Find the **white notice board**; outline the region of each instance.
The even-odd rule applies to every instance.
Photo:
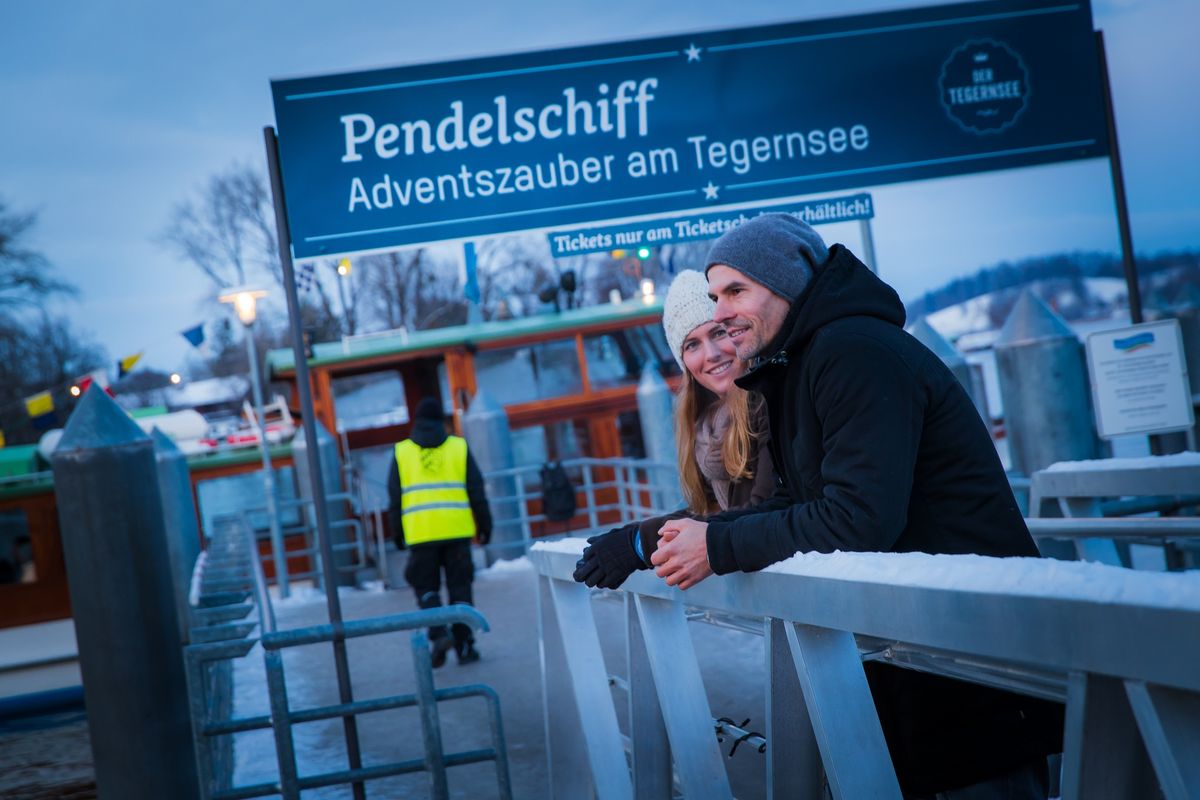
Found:
[[[1186,430],[1195,423],[1179,322],[1172,319],[1090,334],[1087,338],[1086,349],[1098,431],[1101,438],[1130,434],[1144,434]]]

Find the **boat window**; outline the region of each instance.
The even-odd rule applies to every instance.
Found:
[[[26,511],[21,509],[0,510],[0,584],[32,583],[37,580],[37,571],[34,561]]]
[[[658,363],[664,377],[680,373],[667,345],[661,325],[654,324],[584,337],[584,350],[587,361],[590,385],[594,389],[603,389],[637,382],[640,377],[642,365],[646,363]]]
[[[477,387],[486,392],[502,405],[540,400],[582,393],[582,379],[574,339],[566,339],[539,343],[530,346],[479,351],[474,358]]]
[[[515,467],[539,465],[551,460],[562,461],[584,457],[587,446],[586,420],[566,420],[552,423],[514,429],[510,433]]]
[[[409,420],[409,411],[406,404],[403,378],[397,369],[336,378],[332,382],[337,414],[337,432],[378,428],[406,424]]]
[[[640,418],[637,409],[618,413],[617,420],[618,432],[621,450],[621,456],[625,458],[644,459],[646,455],[640,422]]]
[[[534,427],[519,428],[511,431],[511,441],[515,467],[543,464],[547,459],[546,435],[543,426],[532,426]]]

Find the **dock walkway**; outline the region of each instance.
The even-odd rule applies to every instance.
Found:
[[[500,695],[514,796],[523,800],[550,800],[547,779],[535,572],[526,560],[501,563],[476,575],[475,603],[488,620],[492,630],[477,639],[482,661],[460,667],[453,657],[434,675],[438,687],[486,682]],[[763,730],[763,643],[760,636],[694,622],[692,627],[713,715],[750,720],[749,728]],[[355,700],[410,691],[415,687],[407,636],[399,634],[352,641],[348,644]],[[368,714],[359,720],[364,765],[421,756],[421,735],[414,708]],[[285,660],[290,704],[295,708],[335,703],[337,691],[329,645],[316,645],[287,650]],[[296,726],[296,744],[301,775],[346,767],[341,725],[335,721]],[[476,698],[439,704],[444,742],[447,751],[486,747],[489,743],[484,703]],[[409,588],[387,591],[378,587],[341,591],[344,619],[351,620],[415,610],[416,602]],[[238,785],[268,780],[276,775],[273,741],[269,730],[237,735],[235,781]],[[267,697],[258,645],[235,669],[236,716],[267,713]],[[621,599],[598,600],[597,620],[610,674],[623,674],[624,640]],[[490,763],[451,768],[447,774],[452,798],[497,797],[495,770]],[[764,795],[764,757],[750,748],[741,748],[727,762],[736,797]],[[311,591],[275,605],[280,629],[326,622],[324,596]],[[368,782],[368,798],[428,797],[427,777],[421,773]],[[348,786],[305,792],[305,798],[351,798]],[[625,706],[622,691],[615,689],[619,710]]]

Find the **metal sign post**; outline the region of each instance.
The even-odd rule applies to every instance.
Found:
[[[273,199],[284,290],[287,301],[290,333],[295,365],[297,387],[300,398],[302,423],[308,445],[307,452],[313,504],[317,527],[323,577],[330,623],[340,630],[342,616],[335,572],[335,564],[327,510],[317,438],[316,420],[312,397],[291,248],[291,239],[279,162],[277,141],[274,128],[266,126],[264,135]],[[345,639],[339,636],[332,641],[340,703],[347,704],[353,702]],[[355,715],[343,716],[345,738],[350,769],[357,770],[362,766]],[[365,800],[365,785],[357,781],[353,786],[355,800]]]
[[[1110,166],[1121,246],[1124,274],[1126,281],[1131,322],[1137,324],[1144,322],[1137,269],[1133,245],[1116,127],[1115,114],[1108,71],[1103,31],[1096,31],[1095,36],[1099,62],[1099,70],[1107,131]]]

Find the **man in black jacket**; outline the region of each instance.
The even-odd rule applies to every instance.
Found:
[[[485,545],[490,539],[492,521],[482,475],[462,438],[446,434],[440,401],[427,397],[418,404],[410,437],[395,446],[388,479],[389,518],[396,545],[410,549],[405,575],[423,609],[440,607],[441,572],[445,572],[449,602],[472,605],[473,564],[470,547],[473,537]],[[433,667],[442,666],[452,645],[461,664],[479,660],[470,627],[456,622],[452,640],[441,625],[429,629]]]
[[[937,357],[903,330],[905,312],[897,294],[840,244],[828,249],[813,229],[790,215],[769,213],[727,232],[710,248],[706,272],[717,307],[714,318],[725,325],[740,357],[754,365],[737,385],[762,393],[768,410],[771,454],[781,485],[772,500],[752,508],[666,523],[651,562],[667,583],[686,589],[712,574],[757,570],[800,552],[863,551],[1038,556],[985,426],[963,388]],[[864,666],[901,786],[906,796],[1045,798],[1047,777],[1045,755],[1061,751],[1062,707],[1057,704],[873,662]]]

